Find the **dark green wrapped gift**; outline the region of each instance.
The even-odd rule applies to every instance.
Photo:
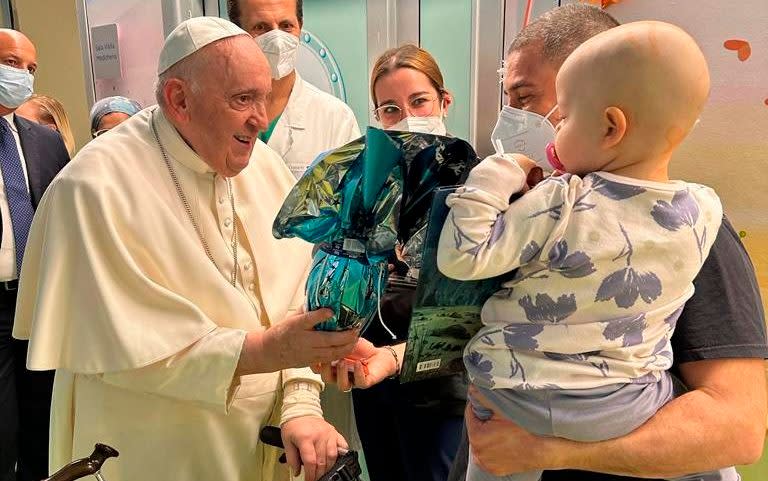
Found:
[[[322,330],[342,330],[360,326],[372,319],[377,310],[378,300],[387,280],[388,264],[397,242],[404,243],[425,224],[433,192],[436,187],[460,184],[477,161],[475,152],[469,144],[459,139],[427,134],[387,131],[369,127],[365,136],[337,149],[321,154],[289,193],[273,225],[273,233],[276,238],[297,237],[318,245],[307,284],[307,301],[310,311],[325,306],[334,310],[334,317],[316,327]]]

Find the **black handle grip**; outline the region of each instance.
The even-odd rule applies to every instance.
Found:
[[[259,436],[260,441],[266,444],[282,449],[284,449],[284,446],[281,435],[281,428],[274,426],[264,426],[261,430]],[[287,459],[285,453],[282,453],[278,460],[281,463],[286,463]]]
[[[353,451],[340,452],[336,462],[326,474],[321,477],[318,481],[358,481],[361,474],[361,468],[359,464],[357,452]],[[279,448],[284,449],[280,428],[273,426],[264,426],[260,432],[259,439],[264,443]],[[278,460],[282,463],[286,462],[284,452]]]
[[[264,426],[260,432],[259,439],[264,443],[276,447],[283,449],[284,447],[281,435],[281,428],[274,426]]]
[[[108,445],[100,444],[95,445],[94,451],[89,457],[76,460],[68,464],[55,473],[45,481],[72,481],[99,472],[104,462],[111,457],[119,457],[118,451]]]

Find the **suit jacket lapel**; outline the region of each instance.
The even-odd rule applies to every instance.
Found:
[[[41,184],[42,174],[41,176],[42,161],[37,136],[27,120],[14,116],[21,145],[25,160],[32,204],[36,208],[43,193],[43,189]]]

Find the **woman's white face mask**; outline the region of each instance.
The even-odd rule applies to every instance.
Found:
[[[420,117],[410,116],[403,119],[397,123],[389,127],[386,127],[385,130],[401,131],[406,131],[414,133],[422,133],[446,136],[447,130],[442,116],[436,116]]]
[[[447,135],[447,131],[444,120],[445,116],[442,106],[438,115],[420,117],[416,116],[409,116],[402,119],[395,124],[384,128],[384,130],[401,131],[405,131],[415,133],[423,133],[443,136]]]
[[[509,153],[520,153],[534,161],[538,166],[547,171],[551,171],[552,167],[547,160],[546,150],[547,144],[554,142],[556,131],[549,118],[557,106],[544,116],[531,112],[504,105],[501,111],[496,125],[491,135],[492,144],[498,154]]]

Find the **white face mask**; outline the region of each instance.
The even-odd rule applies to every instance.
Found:
[[[442,116],[432,116],[422,117],[410,116],[403,119],[397,123],[389,127],[385,128],[385,130],[401,131],[406,131],[414,133],[424,133],[444,136],[447,132]]]
[[[273,79],[280,79],[291,73],[294,69],[298,51],[299,39],[295,36],[279,29],[274,29],[255,38],[266,57],[270,66]]]
[[[406,117],[389,127],[384,128],[384,130],[405,131],[415,133],[423,133],[443,136],[447,135],[447,130],[444,121],[445,115],[441,104],[439,115],[433,116],[424,116],[426,117],[410,116]]]
[[[548,119],[555,110],[556,106],[545,116],[508,106],[504,106],[501,111],[496,125],[491,135],[492,144],[498,154],[509,153],[521,153],[535,162],[538,166],[547,171],[551,171],[552,167],[547,160],[546,147],[550,142],[554,142],[556,132],[554,127]]]

